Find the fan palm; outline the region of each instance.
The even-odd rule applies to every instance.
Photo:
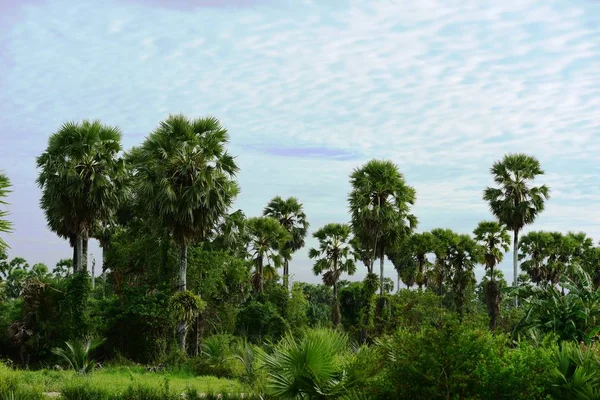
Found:
[[[234,178],[238,169],[233,157],[225,149],[229,137],[226,129],[222,127],[217,119],[210,117],[191,120],[182,115],[171,115],[159,125],[154,132],[149,135],[141,146],[132,150],[130,155],[134,172],[136,196],[143,201],[146,211],[160,226],[167,229],[180,248],[180,264],[178,282],[178,289],[183,292],[187,287],[187,252],[189,244],[194,240],[200,240],[208,237],[220,219],[225,215],[238,193],[238,186]],[[178,324],[178,335],[180,348],[185,349],[185,334],[188,325],[183,321]]]
[[[396,252],[390,254],[390,258],[404,283],[408,286],[407,282],[416,283],[420,290],[427,282],[429,273],[428,269],[432,264],[427,257],[428,253],[433,253],[434,247],[434,238],[430,232],[427,232],[410,235],[402,244]]]
[[[113,210],[117,207],[123,192],[125,172],[125,165],[120,155],[121,149],[121,133],[118,128],[104,125],[97,121],[84,120],[82,123],[68,122],[49,138],[47,149],[37,159],[37,166],[40,170],[37,182],[42,190],[41,207],[45,213],[49,228],[61,236],[70,240],[76,251],[76,261],[74,265],[74,272],[85,269],[87,240],[94,225],[109,218]]]
[[[57,348],[52,349],[52,353],[64,359],[74,371],[80,374],[85,374],[94,368],[95,361],[89,357],[92,352],[101,345],[105,341],[102,339],[89,338],[84,340],[77,340],[69,342],[65,342],[67,349]]]
[[[282,253],[283,259],[283,284],[286,289],[289,285],[289,262],[293,253],[297,251],[303,247],[305,243],[305,239],[309,225],[307,221],[306,216],[303,210],[303,205],[294,197],[290,197],[284,200],[281,196],[275,196],[268,204],[263,211],[263,215],[274,218],[279,221],[282,226],[290,233],[291,239],[285,243]]]
[[[466,294],[469,288],[476,283],[474,272],[475,267],[483,257],[485,251],[483,247],[478,244],[468,235],[457,235],[455,239],[448,249],[448,263],[451,273],[451,285],[457,311],[461,317],[464,312],[464,307],[466,300]]]
[[[4,200],[10,192],[10,188],[11,184],[7,176],[0,172],[0,206],[6,206],[8,203]],[[0,233],[4,233],[3,234],[11,232],[12,228],[12,224],[4,218],[8,215],[8,212],[0,209]],[[7,243],[0,237],[0,253],[7,249],[8,247]]]
[[[483,197],[489,204],[491,213],[514,234],[513,247],[513,285],[517,286],[518,270],[518,250],[519,234],[525,225],[533,223],[536,218],[545,208],[545,201],[550,197],[550,190],[546,185],[536,186],[530,186],[531,182],[545,173],[538,160],[534,157],[524,154],[507,154],[502,160],[494,163],[491,170],[494,181],[499,187],[489,187],[484,190]]]
[[[441,296],[443,292],[444,285],[449,281],[450,277],[449,253],[452,245],[457,239],[457,234],[449,229],[436,228],[431,231],[432,239],[432,251],[435,256],[433,267],[430,271],[430,276],[427,281],[427,285],[434,287],[438,295]]]
[[[283,399],[341,399],[347,396],[352,388],[352,383],[339,361],[340,356],[345,352],[349,352],[348,337],[344,334],[337,331],[322,330],[308,331],[303,338],[298,338],[288,335],[275,346],[272,353],[268,354],[263,352],[259,353],[268,373],[267,390],[274,398]]]
[[[355,235],[363,248],[372,248],[373,254],[370,259],[369,273],[373,273],[373,265],[376,258],[380,259],[380,296],[383,296],[384,261],[386,252],[390,251],[400,243],[402,239],[408,236],[417,225],[417,218],[409,212],[415,201],[416,194],[414,188],[406,184],[404,177],[399,171],[396,165],[390,161],[378,160],[372,160],[359,168],[354,170],[350,178],[352,189],[349,195],[349,202],[352,221],[352,227]]]
[[[323,277],[323,281],[325,285],[333,287],[333,294],[332,317],[334,328],[337,328],[340,321],[340,314],[338,294],[338,282],[343,272],[352,275],[356,272],[356,267],[350,241],[351,229],[348,225],[336,223],[330,223],[316,231],[313,235],[319,242],[319,249],[311,248],[309,251],[309,257],[316,260],[313,269],[313,274],[318,275],[324,272]]]
[[[489,281],[484,287],[487,306],[490,317],[490,329],[494,329],[496,325],[496,319],[500,311],[501,294],[495,278],[494,270],[495,266],[503,260],[504,254],[510,249],[510,237],[505,226],[495,221],[483,221],[478,224],[474,231],[475,240],[485,247],[484,261],[486,270],[489,272]]]
[[[255,265],[255,271],[252,278],[255,289],[259,292],[263,292],[264,281],[273,279],[276,275],[276,269],[280,267],[283,263],[283,258],[281,254],[281,250],[290,239],[291,235],[288,232],[276,219],[269,217],[255,217],[247,220],[247,232],[249,240],[248,247],[248,252],[251,256]]]

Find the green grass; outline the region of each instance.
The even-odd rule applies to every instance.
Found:
[[[45,392],[60,392],[63,387],[88,383],[86,384],[112,391],[123,391],[133,384],[158,388],[164,386],[166,378],[171,390],[181,394],[187,387],[192,387],[201,393],[238,393],[243,392],[242,384],[234,380],[218,378],[209,376],[198,377],[186,372],[166,372],[162,373],[146,372],[144,368],[138,367],[109,367],[104,369],[95,371],[85,376],[80,376],[71,371],[55,371],[51,370],[29,371],[10,371],[10,374],[17,378],[19,384],[31,387],[41,388]],[[4,371],[0,370],[0,378]]]

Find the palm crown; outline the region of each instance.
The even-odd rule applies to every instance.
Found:
[[[46,151],[37,158],[37,165],[40,171],[37,181],[42,190],[41,206],[45,213],[49,228],[61,236],[73,240],[77,238],[86,240],[95,224],[108,219],[118,205],[123,192],[125,173],[125,164],[120,155],[121,149],[121,134],[118,128],[104,125],[97,121],[84,120],[82,123],[68,122],[50,137]]]

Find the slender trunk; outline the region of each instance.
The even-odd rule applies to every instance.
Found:
[[[517,286],[518,274],[518,246],[519,236],[518,230],[515,230],[514,233],[513,255],[513,267],[514,273],[513,286],[515,287]],[[515,294],[514,303],[515,307],[519,306],[518,305],[518,299],[516,295]]]
[[[334,329],[338,329],[337,328],[340,322],[340,309],[338,295],[338,290],[337,281],[335,281],[333,285],[333,302],[332,317]]]
[[[101,264],[100,262],[101,269],[104,273],[105,267],[105,255],[106,249],[105,251],[105,246],[102,246],[101,249]]]
[[[492,298],[491,299],[492,304],[488,305],[489,309],[490,319],[490,331],[494,330],[496,326],[497,312],[498,306],[498,302],[496,286],[494,278],[494,266],[490,264],[490,282],[488,282],[487,291],[492,293],[487,293],[488,299]]]
[[[72,271],[73,275],[76,271],[77,261],[78,260],[77,255],[78,243],[77,239],[76,239],[72,240],[73,255],[72,256]],[[67,276],[68,274],[68,269],[67,271]]]
[[[95,287],[95,260],[93,260],[92,263],[91,275],[91,279],[92,289],[96,288]]]
[[[289,262],[286,258],[284,261],[283,270],[283,284],[286,290],[289,290]]]
[[[73,267],[74,274],[81,271],[82,261],[83,253],[82,255],[83,245],[83,241],[82,236],[78,235],[76,242],[76,262]]]
[[[200,331],[199,333],[200,325],[199,321],[200,317],[200,314],[198,314],[195,319],[195,339],[194,356],[198,356],[199,355],[200,343]]]
[[[84,236],[82,240],[82,266],[79,270],[88,272],[88,240],[87,236]]]
[[[262,293],[264,288],[264,284],[263,267],[263,260],[262,255],[259,255],[258,262],[258,267],[259,287],[259,292]]]
[[[186,283],[187,269],[187,245],[182,243],[180,251],[180,266],[178,287],[179,291],[186,291],[187,287]],[[183,321],[179,321],[177,325],[177,332],[178,342],[181,350],[184,354],[186,351],[186,344],[187,324]]]
[[[384,291],[384,264],[385,254],[384,256],[383,251],[382,249],[382,253],[380,256],[380,297],[383,297]]]

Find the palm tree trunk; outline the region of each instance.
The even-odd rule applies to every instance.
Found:
[[[514,272],[513,285],[515,287],[517,286],[518,274],[518,248],[519,236],[518,230],[514,230],[513,256],[513,268]],[[518,299],[516,295],[515,294],[514,303],[515,307],[519,306],[518,305]]]
[[[88,271],[88,239],[86,235],[82,240],[82,266],[81,271]]]
[[[380,258],[380,297],[383,297],[384,290],[384,262],[385,256],[383,253],[383,249]]]
[[[283,270],[283,284],[287,291],[288,289],[289,291],[289,262],[286,258],[284,261]]]
[[[340,308],[338,296],[338,291],[337,280],[333,285],[333,295],[334,299],[333,310],[333,323],[334,329],[337,329],[338,325],[339,325],[341,317],[340,312]]]
[[[76,241],[76,262],[73,267],[74,273],[79,272],[82,270],[82,261],[83,253],[82,255],[83,247],[83,239],[81,235],[78,235]]]
[[[186,283],[187,273],[187,244],[181,244],[180,255],[180,266],[178,288],[179,291],[186,291],[187,287]],[[183,321],[179,321],[177,325],[177,333],[178,341],[181,351],[185,353],[186,351],[186,344],[187,324]]]
[[[259,292],[262,293],[264,288],[264,284],[263,267],[263,260],[262,255],[259,255],[258,262],[258,266],[259,286]]]
[[[78,243],[77,239],[73,240],[72,243],[73,252],[72,259],[72,273],[74,274],[76,271],[76,269],[78,257],[77,248],[78,250]],[[68,274],[68,269],[67,271],[67,276]]]

